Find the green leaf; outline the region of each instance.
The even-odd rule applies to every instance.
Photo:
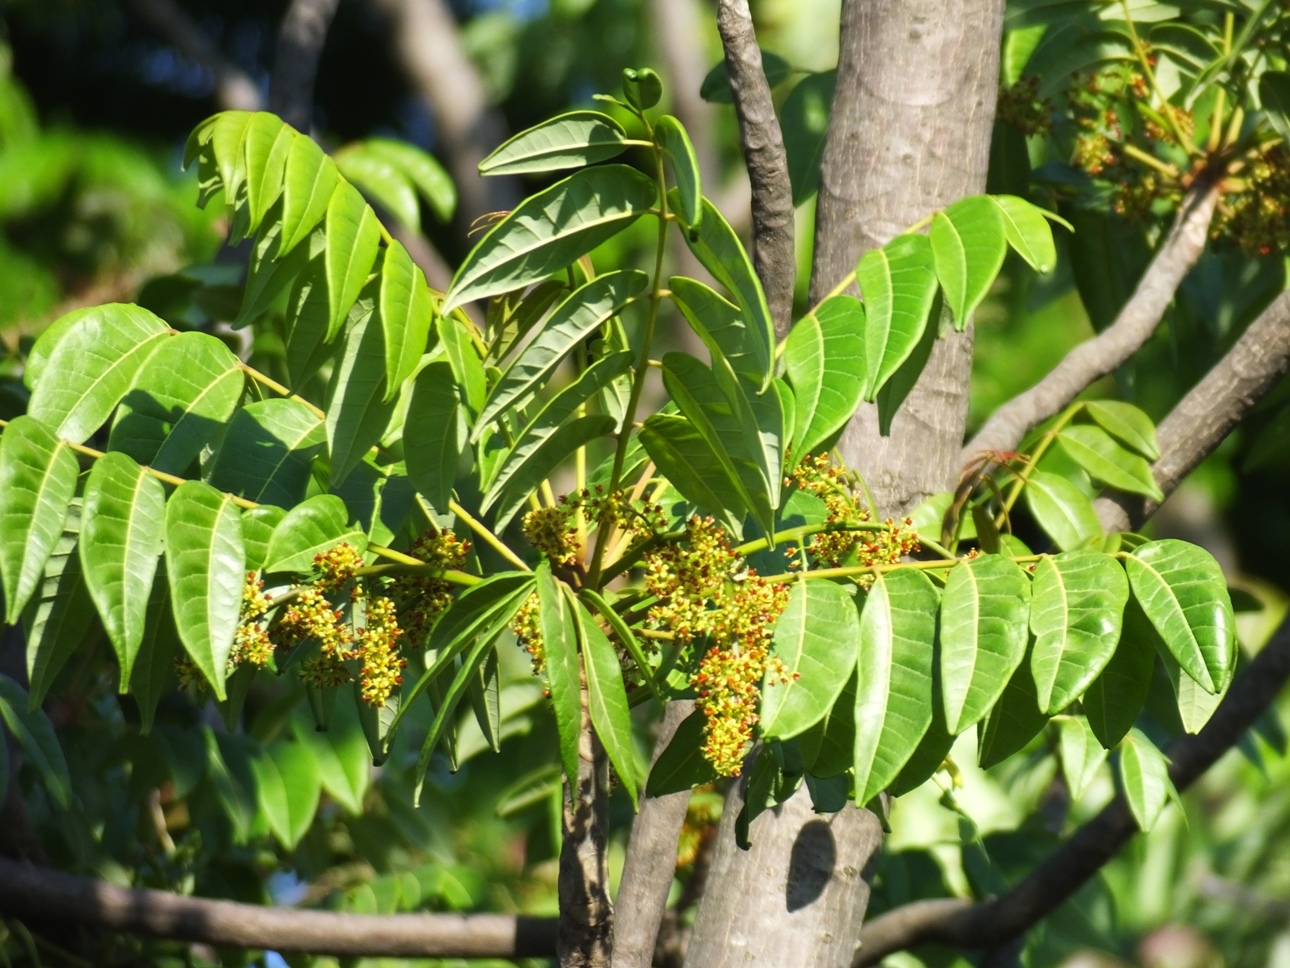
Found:
[[[655,414],[646,419],[639,433],[639,440],[660,472],[687,500],[724,521],[741,521],[749,509],[741,486],[736,484],[707,440],[687,418],[675,415]]]
[[[1140,829],[1147,832],[1154,826],[1168,799],[1172,786],[1168,773],[1168,765],[1164,756],[1140,730],[1133,728],[1120,747],[1119,771],[1122,788],[1129,807]]]
[[[1157,501],[1162,501],[1164,496],[1155,480],[1150,466],[1144,458],[1128,451],[1115,442],[1105,430],[1091,425],[1076,424],[1065,426],[1057,436],[1057,441],[1062,450],[1092,477],[1113,488],[1146,496]]]
[[[1186,673],[1211,694],[1221,692],[1230,680],[1235,664],[1234,614],[1221,568],[1209,553],[1197,546],[1175,539],[1147,542],[1126,558],[1126,568],[1134,596],[1168,648]]]
[[[60,538],[79,475],[79,463],[65,441],[58,440],[38,419],[24,415],[12,420],[0,435],[0,574],[3,584],[7,623],[13,625],[41,580],[47,560]]]
[[[340,179],[335,162],[310,137],[298,135],[293,138],[287,154],[282,193],[283,204],[277,258],[283,258],[308,237],[325,217],[329,203],[338,186]]]
[[[1154,424],[1144,412],[1131,404],[1112,400],[1085,401],[1084,410],[1098,425],[1138,454],[1150,461],[1158,460],[1160,455]]]
[[[478,167],[481,174],[494,175],[547,172],[593,164],[616,156],[627,148],[626,132],[614,118],[601,112],[589,110],[579,110],[557,116],[511,137],[480,162]]]
[[[271,744],[265,751],[283,786],[285,795],[285,822],[275,834],[286,849],[294,850],[311,826],[320,799],[321,779],[318,762],[308,745],[283,739]]]
[[[95,306],[75,310],[57,318],[39,334],[28,352],[23,372],[23,385],[32,391],[38,383],[54,350],[68,332],[77,326],[83,318],[96,314],[102,307]]]
[[[99,636],[99,627],[95,619],[94,608],[85,587],[85,577],[77,550],[77,539],[82,515],[79,499],[71,506],[62,536],[46,564],[42,582],[23,612],[22,625],[26,635],[26,658],[31,707],[37,708],[43,701],[58,673],[72,654],[93,643]]]
[[[290,840],[290,813],[287,790],[283,779],[274,761],[261,750],[256,755],[249,758],[249,765],[254,778],[257,804],[259,815],[275,838],[288,849],[293,849]]]
[[[1027,629],[1031,587],[1026,575],[1013,561],[995,556],[983,556],[960,564],[949,571],[941,607],[941,671],[947,731],[955,736],[983,718],[1000,696],[1025,654],[1028,638]]]
[[[491,393],[475,426],[472,442],[477,442],[499,415],[512,409],[519,401],[545,384],[563,359],[648,286],[648,275],[635,270],[624,270],[599,276],[570,294],[545,320],[538,331],[510,365]]]
[[[933,216],[929,234],[937,275],[954,318],[957,330],[963,330],[969,318],[988,293],[1003,263],[1007,250],[1007,242],[1001,210],[994,200],[987,196],[973,196],[954,203]]]
[[[1084,717],[1080,716],[1062,716],[1055,720],[1058,727],[1058,745],[1063,773],[1072,801],[1078,801],[1095,777],[1097,772],[1105,761],[1107,753],[1100,744]]]
[[[283,190],[283,178],[291,143],[301,137],[278,117],[266,112],[256,112],[246,127],[243,143],[246,191],[249,208],[248,232],[255,231]]]
[[[579,744],[582,722],[581,677],[578,649],[577,629],[573,612],[561,591],[561,583],[552,575],[549,562],[544,559],[534,572],[539,605],[539,621],[544,649],[546,675],[559,734],[562,763],[569,783],[575,786],[578,782]]]
[[[306,704],[297,704],[292,715],[291,726],[296,739],[312,753],[323,789],[352,817],[363,814],[363,802],[371,777],[371,764],[368,748],[352,702],[337,703],[326,731],[318,730]]]
[[[713,370],[688,354],[672,352],[664,355],[662,363],[664,385],[680,411],[704,438],[764,533],[773,534],[773,514],[779,503],[781,482],[783,417],[776,392],[749,397],[726,365],[723,379],[723,361],[717,360]]]
[[[796,85],[785,100],[779,113],[794,206],[800,206],[816,194],[819,186],[820,168],[828,123],[831,112],[836,82],[836,71],[809,74]]]
[[[667,155],[671,162],[680,204],[679,214],[692,229],[702,223],[702,197],[700,168],[696,153],[688,133],[678,119],[670,115],[662,115],[654,124],[654,136],[657,144]]]
[[[688,790],[714,781],[718,778],[715,768],[702,754],[705,738],[706,719],[701,711],[697,709],[680,723],[668,745],[653,764],[646,783],[646,796],[657,797]]]
[[[388,158],[368,151],[365,143],[359,142],[345,147],[334,156],[340,173],[384,211],[398,222],[416,232],[420,231],[420,208],[415,186],[403,171]]]
[[[182,474],[233,413],[241,397],[245,383],[240,361],[220,339],[204,333],[185,332],[163,342],[138,371],[134,387],[124,396],[109,437],[108,449],[125,453],[139,463],[173,474]]]
[[[28,414],[53,429],[56,436],[80,444],[104,424],[113,410],[133,384],[140,367],[170,334],[166,323],[147,310],[128,304],[108,304],[83,314],[57,343],[46,362],[42,378],[36,385],[27,410]]]
[[[485,660],[470,683],[469,696],[476,721],[487,745],[494,752],[499,752],[502,738],[500,684],[497,651],[488,652]]]
[[[1048,717],[1039,710],[1036,690],[1030,661],[1023,660],[1011,677],[1000,698],[991,711],[980,732],[978,759],[983,770],[999,763],[1026,747],[1048,722]]]
[[[593,607],[606,622],[622,646],[626,649],[645,681],[645,685],[660,705],[666,701],[654,677],[653,669],[639,642],[631,629],[622,618],[602,596],[591,589],[583,588],[578,594]]]
[[[861,622],[854,599],[841,586],[829,581],[799,581],[793,585],[787,604],[775,625],[773,647],[789,680],[784,683],[770,677],[762,692],[761,727],[764,736],[786,740],[803,733],[822,719],[836,701],[847,681],[838,673],[855,662],[859,643]]]
[[[1187,733],[1194,734],[1199,732],[1210,719],[1226,695],[1226,690],[1213,695],[1207,692],[1182,670],[1178,662],[1155,636],[1158,653],[1161,657],[1166,675],[1174,692],[1180,722]]]
[[[0,674],[0,717],[23,751],[27,759],[37,770],[50,797],[58,808],[66,812],[72,808],[72,787],[67,764],[50,720],[41,709],[30,709],[27,694],[15,681]]]
[[[410,182],[417,192],[428,204],[440,222],[446,222],[451,219],[456,207],[457,200],[456,189],[449,174],[432,155],[409,143],[383,138],[369,138],[363,144],[364,154],[389,162]]]
[[[232,324],[233,328],[242,328],[259,319],[269,311],[308,265],[312,248],[298,248],[287,258],[278,261],[276,254],[280,243],[281,221],[276,217],[264,225],[256,237],[251,251],[246,282],[240,307]]]
[[[167,549],[167,571],[176,626],[186,651],[211,685],[218,701],[225,698],[224,682],[238,622],[246,574],[240,517],[231,497],[201,482],[189,481],[180,485],[167,502],[165,518],[165,542]]]
[[[1259,78],[1258,90],[1262,109],[1269,121],[1283,139],[1290,139],[1290,74],[1285,71],[1275,71],[1269,70],[1262,73]]]
[[[862,399],[865,380],[864,305],[856,297],[841,295],[828,299],[812,313],[797,322],[788,335],[783,353],[787,376],[793,389],[797,410],[791,453],[796,461],[826,445],[848,422]]]
[[[389,403],[397,396],[404,379],[412,374],[426,349],[431,329],[433,310],[429,290],[422,271],[414,265],[404,246],[395,239],[385,251],[381,267],[378,309],[384,337],[386,365],[386,387],[383,402]]]
[[[180,644],[169,597],[169,585],[163,576],[162,580],[154,580],[149,603],[144,635],[138,650],[128,683],[128,688],[139,709],[141,735],[148,735],[152,729],[158,704],[162,696],[172,688],[175,680],[174,663]],[[119,688],[124,692],[128,682],[122,677]]]
[[[206,477],[213,486],[260,504],[292,507],[303,498],[309,482],[314,457],[325,445],[325,430],[321,418],[302,401],[285,398],[270,398],[250,403],[235,413],[211,462]]]
[[[1101,535],[1102,529],[1089,498],[1066,478],[1054,473],[1036,470],[1031,472],[1023,492],[1028,508],[1041,528],[1051,537],[1058,547],[1067,550],[1076,548]]]
[[[929,315],[929,324],[925,326],[919,339],[909,354],[878,392],[876,399],[880,435],[889,437],[894,418],[921,377],[938,337],[940,319],[944,313],[943,303],[938,296],[933,302],[933,307]]]
[[[599,437],[611,435],[615,428],[614,418],[605,415],[589,414],[557,424],[549,434],[529,440],[522,449],[518,446],[510,453],[497,470],[487,505],[497,502],[495,524],[498,529],[504,528],[544,479],[548,479],[565,459],[578,448]]]
[[[625,67],[622,74],[622,89],[629,103],[639,111],[647,110],[655,106],[662,97],[662,83],[657,73],[649,68],[638,69]]]
[[[635,805],[637,801],[637,794],[630,711],[623,679],[623,671],[613,645],[583,604],[571,596],[570,603],[577,620],[587,686],[589,711],[592,724],[622,784]]]
[[[893,782],[914,753],[931,724],[934,695],[933,664],[938,595],[930,580],[921,572],[910,570],[877,575],[861,612],[859,633],[858,688],[855,707],[855,801],[862,806]],[[839,680],[842,664],[832,674]]]
[[[734,296],[747,325],[748,344],[756,361],[756,371],[761,377],[761,392],[768,388],[773,369],[774,327],[764,292],[752,264],[737,235],[723,216],[705,197],[701,202],[702,220],[698,225],[681,220],[687,244],[694,255],[707,271]],[[678,190],[674,189],[668,195],[668,209],[675,212],[683,207]]]
[[[888,787],[888,793],[894,797],[899,797],[917,788],[939,771],[954,744],[955,736],[946,729],[944,714],[944,704],[938,693],[933,703],[931,724],[901,772]]]
[[[429,364],[417,374],[405,423],[403,444],[408,473],[416,490],[422,494],[437,511],[446,514],[460,456],[466,445],[467,427],[459,389],[454,380],[451,364],[440,359]]]
[[[673,300],[685,318],[708,349],[714,361],[719,357],[726,358],[734,372],[755,385],[762,381],[764,372],[756,345],[756,338],[747,324],[739,308],[725,299],[705,284],[685,277],[674,276],[669,279],[668,287]]]
[[[1056,264],[1056,252],[1051,230],[1042,211],[1028,201],[1014,195],[996,195],[990,196],[1000,211],[1008,244],[1035,270],[1042,273],[1050,272]]]
[[[384,333],[374,310],[376,294],[374,285],[364,291],[364,296],[354,307],[346,335],[343,353],[335,368],[328,388],[325,425],[331,464],[330,484],[334,488],[339,486],[366,454],[381,438],[395,409],[395,401],[388,400],[386,392],[386,358]]]
[[[325,219],[326,239],[324,258],[329,317],[326,341],[334,339],[364,287],[378,254],[380,231],[378,220],[357,190],[351,185],[341,181],[330,199]]]
[[[1035,567],[1029,626],[1036,637],[1031,660],[1039,707],[1048,714],[1058,713],[1081,695],[1111,660],[1121,635],[1123,611],[1129,595],[1128,582],[1120,565],[1111,556],[1091,551],[1073,551],[1054,556],[1043,556]]]
[[[724,58],[709,71],[701,84],[699,94],[705,100],[715,103],[732,103],[733,97],[729,84],[729,76]],[[785,81],[793,72],[791,65],[780,56],[770,51],[760,50],[762,67],[768,83],[772,89]]]
[[[472,413],[477,414],[483,409],[487,391],[486,378],[483,364],[472,343],[469,331],[473,328],[462,312],[458,311],[450,315],[445,314],[438,317],[437,326],[439,337],[453,371],[455,381],[462,389],[465,401]]]
[[[873,401],[882,387],[917,346],[926,326],[937,289],[934,258],[928,238],[920,235],[901,235],[881,248],[868,251],[860,260],[855,274],[864,299],[866,317],[864,325],[866,377],[865,400]]]
[[[93,466],[86,484],[79,550],[86,586],[116,652],[121,669],[121,684],[128,682],[144,636],[156,567],[164,546],[166,496],[162,484],[125,454],[108,453]]]
[[[291,509],[274,529],[265,554],[264,572],[291,572],[305,574],[312,570],[315,556],[324,553],[342,542],[348,543],[361,553],[366,549],[367,539],[364,533],[349,526],[349,513],[345,504],[338,496],[320,493]]]
[[[1113,656],[1096,680],[1089,686],[1082,699],[1081,705],[1090,726],[1104,747],[1108,749],[1114,748],[1130,730],[1142,710],[1150,688],[1157,645],[1165,652],[1155,630],[1137,602],[1131,598],[1125,607],[1122,634]]]
[[[655,182],[629,166],[613,164],[584,169],[524,201],[486,234],[465,259],[446,294],[442,308],[443,314],[462,304],[524,287],[564,268],[628,226],[658,202]]]

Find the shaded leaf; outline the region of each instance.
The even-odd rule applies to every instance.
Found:
[[[1169,797],[1172,785],[1168,775],[1168,765],[1164,756],[1140,730],[1134,728],[1120,746],[1119,772],[1122,788],[1130,809],[1141,830],[1150,831],[1154,826]]]
[[[684,416],[655,414],[646,419],[639,433],[639,440],[661,474],[691,503],[723,520],[741,520],[749,510],[742,489],[726,471],[721,461],[704,436]]]
[[[702,223],[702,209],[701,175],[698,159],[688,133],[680,121],[671,115],[663,115],[655,122],[654,129],[655,140],[671,161],[678,197],[680,201],[680,214],[692,229]]]
[[[354,307],[346,334],[343,353],[335,368],[328,388],[325,425],[331,464],[330,482],[333,487],[340,485],[371,448],[379,441],[389,423],[395,403],[386,399],[385,341],[383,331],[375,312],[376,291],[372,285]]]
[[[658,797],[687,790],[715,781],[718,777],[715,768],[702,754],[705,737],[706,719],[701,711],[697,709],[679,724],[672,739],[653,764],[646,785],[646,797]]]
[[[785,100],[779,112],[788,170],[795,207],[801,205],[812,197],[818,190],[825,135],[831,111],[836,81],[836,70],[809,74],[796,85]]]
[[[1158,635],[1136,601],[1130,598],[1124,612],[1122,634],[1112,658],[1084,694],[1081,705],[1087,720],[1094,733],[1105,748],[1114,748],[1130,730],[1142,709],[1150,688]]]
[[[439,359],[429,364],[417,374],[404,427],[403,445],[408,473],[415,487],[439,513],[446,513],[460,456],[466,445],[467,427],[459,389],[454,380],[451,364]]]
[[[67,763],[49,719],[41,709],[29,708],[28,695],[15,681],[0,674],[0,718],[21,748],[27,760],[35,767],[50,797],[61,810],[66,811],[72,807],[72,788]]]
[[[314,457],[325,444],[325,429],[321,418],[301,401],[287,398],[270,398],[248,404],[234,414],[207,471],[208,481],[218,489],[231,492],[256,503],[292,507],[303,498],[309,481]]]
[[[1031,661],[1023,660],[1011,677],[999,700],[992,709],[979,734],[978,760],[981,768],[986,769],[999,763],[1026,747],[1048,722],[1048,718],[1039,708]]]
[[[544,559],[534,573],[539,604],[539,622],[543,641],[546,675],[560,740],[561,757],[568,783],[578,783],[579,741],[582,725],[581,673],[578,651],[577,627],[574,615],[557,579],[552,575],[549,562]]]

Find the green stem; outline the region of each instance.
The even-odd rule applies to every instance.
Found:
[[[848,578],[880,574],[902,570],[934,571],[952,568],[967,560],[956,558],[949,560],[902,562],[861,566],[849,566],[765,576],[765,581],[784,583],[808,579],[825,579]],[[1039,561],[1043,556],[1039,555],[1029,555],[1008,558],[1018,564]]]
[[[423,575],[427,577],[438,578],[451,583],[466,586],[472,586],[483,581],[480,577],[454,569],[440,569],[424,563],[414,564],[390,563],[360,567],[353,572],[357,576],[378,576],[408,574]]]
[[[886,525],[873,522],[822,522],[814,524],[803,525],[777,532],[773,536],[775,545],[785,541],[791,541],[821,533],[838,532],[878,532],[888,530]],[[734,553],[742,557],[770,547],[769,539],[762,537],[748,542],[735,548]]]
[[[1017,475],[1001,510],[999,526],[1011,511],[1030,476],[1037,467],[1039,462],[1060,432],[1073,418],[1082,407],[1081,403],[1068,408],[1058,419],[1051,428],[1042,435],[1038,444],[1034,449],[1027,464]]]
[[[449,510],[465,523],[483,542],[492,548],[508,561],[522,571],[527,571],[531,570],[527,564],[496,535],[485,525],[463,508],[456,500],[450,499],[448,505]]]
[[[290,390],[267,375],[244,363],[240,363],[239,367],[254,381],[264,386],[280,396],[299,402],[309,408],[312,413],[320,419],[325,419],[325,412],[314,404]]]
[[[1145,77],[1153,93],[1163,107],[1161,112],[1163,119],[1179,145],[1190,155],[1196,155],[1196,148],[1179,124],[1177,117],[1159,85],[1147,55],[1146,49],[1137,32],[1131,14],[1129,0],[1121,0],[1127,27],[1134,50]]]

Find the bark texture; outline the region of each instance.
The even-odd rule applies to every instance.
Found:
[[[275,55],[269,102],[270,109],[299,131],[309,133],[312,126],[314,88],[319,63],[328,30],[340,0],[292,0],[281,24]]]
[[[828,292],[862,255],[933,211],[961,197],[984,190],[997,87],[1003,0],[845,0],[842,12],[838,81],[824,153],[817,214],[812,302]],[[870,813],[850,806],[832,818],[814,817],[805,788],[778,811],[764,813],[753,826],[751,851],[739,852],[731,831],[722,830],[708,888],[699,909],[686,964],[692,968],[741,965],[774,968],[842,968],[853,961],[869,890],[862,874],[882,842],[879,824]],[[883,514],[899,512],[931,493],[953,487],[965,425],[972,338],[970,330],[938,342],[924,373],[894,421],[890,438],[879,437],[875,407],[862,407],[839,445],[845,459],[865,477]],[[730,824],[740,806],[737,791],[726,805]]]

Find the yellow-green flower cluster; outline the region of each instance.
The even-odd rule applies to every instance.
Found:
[[[417,574],[405,574],[397,577],[390,583],[388,591],[398,606],[399,622],[413,647],[420,647],[440,615],[452,601],[453,585],[439,578]],[[450,532],[432,527],[415,541],[410,550],[411,555],[439,570],[454,570],[463,568],[471,543],[459,539]]]
[[[367,703],[381,708],[402,683],[402,671],[408,663],[398,652],[398,642],[403,633],[397,622],[395,606],[389,598],[380,596],[369,598],[366,603],[365,626],[358,631],[355,651],[361,660],[361,695]]]

